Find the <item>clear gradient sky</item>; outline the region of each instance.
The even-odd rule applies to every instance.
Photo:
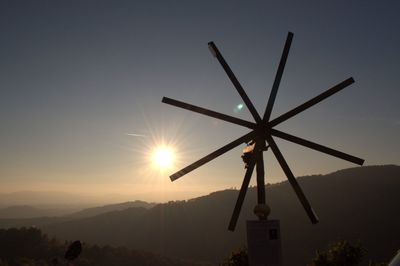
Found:
[[[396,1],[204,1],[0,1],[0,192],[24,190],[57,190],[103,194],[130,194],[132,198],[160,201],[193,197],[218,189],[241,186],[244,171],[241,159],[241,146],[173,183],[169,181],[168,175],[246,133],[246,129],[160,103],[162,98],[166,96],[242,118],[252,120],[245,107],[239,112],[233,112],[241,99],[216,59],[212,57],[206,46],[209,41],[214,41],[260,112],[264,110],[288,30],[295,34],[272,116],[276,117],[351,76],[356,80],[355,84],[279,126],[284,131],[365,159],[367,164],[400,164],[400,71],[400,3]],[[276,139],[295,175],[322,174],[353,166],[348,162]],[[178,156],[174,169],[162,172],[155,170],[148,160],[148,153],[162,142],[172,143]],[[286,179],[270,152],[266,157],[267,183]],[[127,134],[145,135],[137,138]]]

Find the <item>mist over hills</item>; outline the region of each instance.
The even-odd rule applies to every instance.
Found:
[[[48,206],[58,207],[67,205],[72,206],[93,206],[95,201],[93,197],[89,196],[81,195],[77,193],[70,193],[62,191],[28,191],[19,191],[8,193],[4,193],[0,194],[0,204],[4,207],[19,205],[41,206],[50,207]]]
[[[325,175],[304,176],[297,179],[321,220],[316,226],[310,223],[288,182],[270,185],[266,187],[267,202],[272,208],[271,219],[281,219],[284,265],[305,265],[310,262],[316,249],[323,249],[329,242],[343,239],[361,243],[368,251],[368,258],[380,261],[389,259],[400,247],[400,215],[396,212],[400,197],[400,167],[392,165],[350,168]],[[101,244],[122,245],[127,247],[180,257],[205,261],[219,262],[234,249],[246,244],[245,223],[246,219],[255,219],[252,210],[256,202],[256,190],[253,186],[248,192],[235,233],[227,231],[228,222],[239,191],[233,189],[215,192],[209,195],[185,201],[177,201],[157,205],[151,208],[133,207],[121,210],[116,210],[85,218],[55,218],[42,223],[37,226],[50,236],[68,240],[79,239],[91,243]],[[12,221],[8,220],[8,226],[12,226],[19,219]],[[34,220],[25,220],[25,226]],[[0,220],[0,224],[4,226],[4,220]]]
[[[148,209],[153,207],[157,204],[155,203],[149,203],[144,201],[136,200],[136,201],[120,203],[116,204],[111,204],[98,207],[87,208],[69,215],[66,217],[73,218],[83,218],[90,217],[98,215],[109,212],[118,211],[119,211],[130,208],[141,208]]]
[[[115,193],[109,194],[96,193],[70,192],[53,190],[35,191],[26,190],[24,191],[17,191],[9,193],[0,193],[0,208],[4,208],[12,206],[30,206],[42,209],[70,209],[71,213],[85,208],[96,207],[101,205],[116,204],[123,202],[133,201],[131,199],[136,197],[129,194],[119,194]]]
[[[132,207],[140,207],[149,208],[153,207],[156,203],[150,203],[138,200],[107,204],[99,206],[99,199],[96,197],[57,191],[20,191],[16,192],[0,194],[0,219],[25,219],[47,217],[54,217],[67,216],[71,218],[81,218],[88,217],[111,211],[124,209]],[[112,203],[118,195],[114,196]]]
[[[24,205],[18,205],[14,206],[10,206],[5,208],[1,208],[0,211],[0,218],[9,218],[13,219],[26,218],[35,218],[47,216],[57,216],[64,215],[72,211],[71,209],[57,208],[40,208]]]
[[[46,224],[90,217],[102,214],[104,213],[132,208],[144,208],[146,209],[154,207],[156,203],[148,203],[143,201],[135,200],[137,201],[127,202],[116,204],[111,204],[98,207],[86,208],[78,211],[69,209],[69,211],[65,215],[66,210],[64,208],[58,209],[45,209],[28,206],[13,206],[1,209],[0,210],[0,228],[23,227],[38,226],[42,226]]]

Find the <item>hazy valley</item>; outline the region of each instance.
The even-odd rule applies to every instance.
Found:
[[[156,204],[136,201],[91,208],[55,217],[41,217],[25,219],[10,216],[6,219],[0,219],[0,226],[4,228],[34,225],[50,236],[54,236],[58,239],[74,240],[78,239],[94,244],[120,246],[149,251],[170,256],[200,261],[219,262],[234,249],[245,245],[245,219],[256,219],[252,212],[256,199],[255,188],[251,188],[248,193],[237,228],[234,233],[227,231],[227,225],[238,193],[237,189],[214,192],[209,195],[185,201],[178,201],[161,204]],[[267,186],[267,200],[272,209],[271,219],[281,219],[282,239],[285,265],[306,265],[314,255],[315,250],[324,248],[329,242],[341,239],[361,242],[368,250],[369,258],[377,260],[388,260],[400,247],[400,227],[400,215],[396,214],[397,205],[400,200],[400,167],[392,165],[370,166],[346,169],[326,175],[305,176],[298,179],[300,183],[320,218],[320,224],[311,225],[287,182]],[[30,207],[21,207],[20,211],[35,212]],[[17,212],[16,216],[23,214]],[[4,208],[0,214],[5,212]]]

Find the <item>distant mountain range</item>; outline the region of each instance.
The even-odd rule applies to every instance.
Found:
[[[81,195],[64,192],[50,191],[20,191],[6,194],[0,194],[0,219],[17,219],[64,216],[66,215],[72,218],[81,218],[88,217],[111,211],[124,209],[132,207],[140,207],[149,208],[154,206],[156,204],[138,200],[120,203],[104,205],[99,207],[87,207],[94,205],[94,198],[82,197]],[[93,203],[87,203],[91,201]]]
[[[85,218],[98,215],[109,212],[122,210],[135,207],[148,209],[156,205],[155,203],[150,203],[137,200],[135,201],[105,205],[104,206],[87,208],[76,212],[75,209],[68,209],[68,211],[63,207],[60,209],[56,208],[50,209],[33,207],[24,205],[18,206],[12,206],[0,209],[0,228],[4,228],[30,226],[40,226],[45,224],[63,221],[69,221],[69,220]]]
[[[368,258],[378,261],[388,260],[400,247],[400,216],[397,211],[400,200],[400,166],[391,165],[384,166],[367,166],[342,170],[326,175],[303,176],[297,179],[320,218],[320,224],[311,225],[288,182],[270,185],[266,187],[267,202],[272,208],[271,219],[281,219],[284,264],[288,266],[297,265],[305,265],[310,262],[316,249],[323,249],[332,241],[343,239],[355,242],[359,241],[368,251]],[[151,208],[135,207],[116,209],[106,212],[88,211],[92,216],[79,215],[61,218],[30,219],[0,220],[0,226],[28,225],[34,223],[49,235],[68,240],[79,239],[90,243],[120,245],[136,249],[146,250],[167,255],[204,261],[219,262],[235,248],[245,245],[246,241],[245,228],[245,219],[255,219],[252,210],[256,202],[256,190],[253,186],[248,192],[235,233],[226,230],[238,192],[237,190],[227,190],[215,192],[209,195],[186,201],[179,201],[159,204]]]
[[[73,213],[69,215],[66,217],[76,219],[81,218],[85,218],[94,216],[109,212],[119,211],[124,210],[130,208],[143,208],[148,209],[153,207],[157,204],[153,203],[149,203],[144,201],[136,200],[136,201],[113,204],[106,205],[99,207],[86,208],[78,212]]]

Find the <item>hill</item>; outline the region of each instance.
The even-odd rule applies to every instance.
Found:
[[[142,207],[147,209],[152,207],[156,204],[137,200],[136,201],[106,205],[98,207],[87,208],[82,210],[65,215],[65,207],[49,209],[45,209],[28,206],[11,206],[6,208],[0,209],[0,228],[6,229],[16,227],[18,228],[23,227],[32,227],[30,226],[39,227],[48,224],[67,221],[95,216],[100,214],[118,210],[122,210],[134,207]]]
[[[135,207],[148,209],[153,207],[157,204],[153,203],[150,203],[143,201],[136,200],[136,201],[127,202],[115,204],[106,205],[99,207],[86,208],[78,212],[73,213],[69,215],[67,215],[67,217],[76,219],[79,218],[84,218],[94,216],[105,213],[109,212],[122,210]]]
[[[285,265],[306,265],[314,255],[315,250],[324,248],[329,242],[341,239],[360,241],[368,250],[369,257],[377,261],[389,259],[400,246],[400,216],[396,212],[396,205],[400,200],[400,167],[392,165],[360,167],[342,170],[330,174],[300,177],[298,180],[320,218],[320,224],[311,225],[289,184],[284,182],[266,187],[267,200],[272,209],[271,218],[281,220],[283,251]],[[45,232],[63,239],[81,239],[91,243],[119,245],[185,258],[217,262],[222,260],[232,249],[245,245],[245,219],[256,219],[252,213],[256,198],[256,188],[250,188],[238,223],[237,230],[233,233],[226,230],[238,191],[232,190],[219,191],[206,196],[190,200],[160,204],[150,209],[138,208],[131,208],[120,211],[115,211],[87,218],[67,221],[57,221],[40,226]]]

